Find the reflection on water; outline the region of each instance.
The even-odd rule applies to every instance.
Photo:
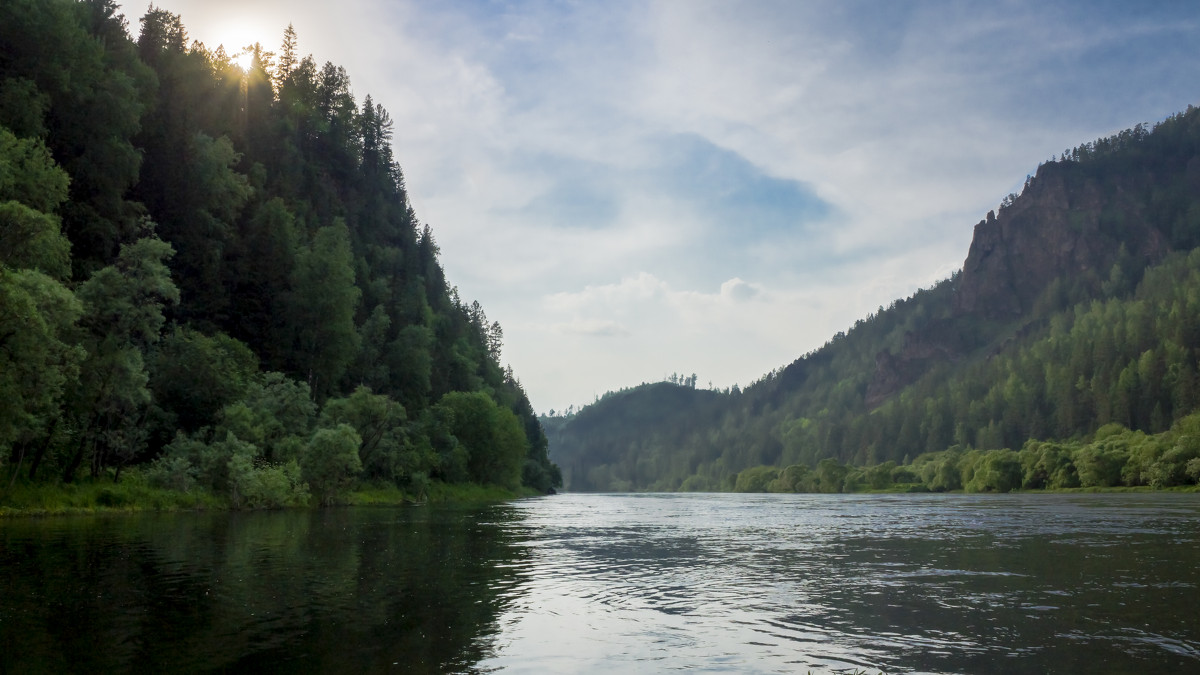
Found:
[[[524,549],[513,546],[504,525],[513,515],[509,506],[479,510],[455,508],[350,509],[234,514],[182,514],[0,521],[0,639],[0,672],[189,672],[219,670],[246,672],[464,672],[487,654],[496,619],[519,580],[512,567]]]
[[[562,495],[485,508],[426,507],[239,514],[183,514],[110,518],[72,518],[0,521],[0,672],[192,671],[373,672],[659,672],[667,670],[742,672],[846,671],[1007,673],[1012,672],[1194,672],[1200,669],[1200,620],[1195,608],[1200,582],[1200,499],[1195,495],[880,496],[804,495]]]

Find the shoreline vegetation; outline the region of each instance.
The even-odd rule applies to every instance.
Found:
[[[1183,417],[1163,433],[1149,434],[1114,423],[1101,427],[1088,440],[1026,441],[1020,450],[953,447],[902,461],[855,467],[827,457],[814,465],[756,466],[728,475],[718,484],[694,475],[680,485],[678,492],[796,493],[1051,493],[1200,491],[1200,416],[1200,412]],[[216,452],[213,446],[181,436],[173,445],[195,443],[201,457],[173,468],[170,453],[156,462],[66,482],[34,482],[11,478],[0,490],[0,517],[159,511],[217,510],[250,510],[328,506],[392,506],[427,503],[488,503],[546,494],[528,486],[418,479],[401,486],[391,481],[350,480],[346,472],[338,472],[338,479],[316,494],[299,472],[240,465],[237,454]],[[222,468],[220,480],[196,470],[214,458],[222,460],[212,468]],[[356,457],[357,437],[347,443],[346,452]]]
[[[791,493],[932,492],[1002,493],[1036,491],[1062,492],[1175,491],[1200,491],[1200,412],[1182,418],[1167,431],[1150,435],[1115,423],[1102,426],[1089,441],[1027,441],[1019,451],[1008,449],[981,450],[954,446],[944,451],[927,453],[898,464],[893,461],[860,467],[825,458],[811,468],[805,465],[752,467],[726,477],[722,486],[726,491]],[[701,479],[687,479],[681,486],[681,492],[705,487]]]
[[[87,478],[71,483],[18,483],[0,490],[0,519],[12,518],[83,515],[103,515],[160,512],[272,510],[285,509],[312,509],[324,507],[361,506],[393,507],[448,503],[463,504],[486,504],[538,496],[544,494],[528,487],[513,489],[504,486],[467,483],[454,484],[430,482],[420,494],[388,484],[365,485],[345,493],[330,504],[319,503],[249,507],[235,504],[230,498],[205,489],[196,489],[186,492],[154,486],[140,470],[125,471],[118,483],[110,475],[94,479]]]
[[[125,478],[119,483],[103,478],[66,484],[24,484],[7,491],[0,506],[0,519],[177,512],[247,511],[232,505],[228,499],[207,491],[184,493],[151,486],[140,480]],[[492,485],[434,483],[430,485],[425,495],[419,496],[392,486],[367,487],[347,494],[331,507],[400,507],[433,504],[489,504],[546,495],[527,488],[518,490]],[[934,491],[916,482],[893,484],[885,488],[876,488],[859,484],[854,489],[835,491],[841,494],[1086,494],[1161,493],[1165,492],[1200,493],[1200,484],[1157,487],[1146,485],[1081,486],[1073,487],[1015,488],[1005,493],[964,489]],[[711,493],[744,492],[787,494],[830,494],[819,490],[736,490],[694,491]],[[253,511],[325,508],[308,505],[249,509]]]

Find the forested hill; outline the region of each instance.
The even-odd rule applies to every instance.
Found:
[[[226,53],[189,40],[181,17],[153,7],[131,27],[110,0],[6,0],[0,4],[0,464],[3,483],[120,476],[121,468],[136,464],[149,481],[179,489],[206,488],[253,506],[332,498],[357,481],[422,490],[429,481],[489,483],[549,490],[559,480],[546,455],[546,438],[517,379],[500,364],[502,329],[445,280],[433,232],[414,215],[390,141],[392,122],[382,105],[353,97],[347,71],[304,55],[290,26],[274,53],[255,44],[252,64],[243,71]]]
[[[657,400],[655,390],[584,409],[571,420],[558,420],[549,453],[564,470],[568,489],[733,489],[740,473],[752,467],[795,467],[801,473],[820,464],[866,466],[917,461],[926,453],[964,453],[1023,448],[1030,440],[1090,441],[1101,426],[1107,439],[1122,428],[1150,434],[1165,432],[1200,405],[1197,356],[1200,343],[1200,154],[1200,110],[1191,108],[1150,128],[1140,126],[1068,151],[1039,167],[1020,193],[1011,195],[977,224],[963,269],[945,281],[868,316],[817,349],[738,392],[717,395],[720,401]],[[623,424],[635,412],[623,409],[621,402],[664,411],[657,424],[639,424],[634,435]],[[1183,466],[1200,451],[1200,443],[1176,453],[1173,480],[1186,480]],[[1147,480],[1136,468],[1120,472],[1125,454],[1115,458],[1121,482],[1134,485]]]

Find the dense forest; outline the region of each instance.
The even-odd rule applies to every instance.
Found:
[[[237,507],[335,501],[354,485],[395,486],[419,495],[433,482],[489,484],[547,492],[562,481],[547,457],[547,441],[520,382],[500,361],[502,330],[477,303],[464,301],[444,276],[434,235],[413,213],[390,141],[393,122],[371,97],[356,101],[345,69],[302,55],[290,25],[275,53],[254,44],[251,65],[241,69],[225,50],[190,41],[180,17],[152,6],[139,21],[136,41],[113,0],[7,0],[0,4],[0,460],[1,490],[18,485],[136,478],[156,487],[218,494]]]
[[[1112,485],[1173,485],[1198,481],[1200,449],[1189,417],[1200,405],[1200,109],[1191,108],[1150,128],[1142,125],[1068,151],[1044,164],[978,225],[963,269],[941,283],[879,309],[821,347],[739,391],[684,393],[678,384],[657,383],[610,395],[570,416],[545,417],[552,457],[563,469],[569,490],[689,490],[754,489],[837,491],[869,485],[862,472],[875,467],[877,488],[906,484],[936,489]],[[1070,468],[1049,484],[1036,466],[1043,441],[1053,441]],[[1001,461],[1012,480],[971,483],[980,457]],[[1095,454],[1098,443],[1109,465],[1102,478],[1075,465],[1075,451]],[[923,480],[920,472],[940,463],[955,479]],[[822,484],[814,472],[822,466],[828,475]]]

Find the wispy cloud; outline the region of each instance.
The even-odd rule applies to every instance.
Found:
[[[619,323],[611,320],[594,319],[592,320],[577,320],[569,323],[559,324],[552,327],[558,332],[603,338],[622,337],[628,337],[632,334],[628,329]]]

